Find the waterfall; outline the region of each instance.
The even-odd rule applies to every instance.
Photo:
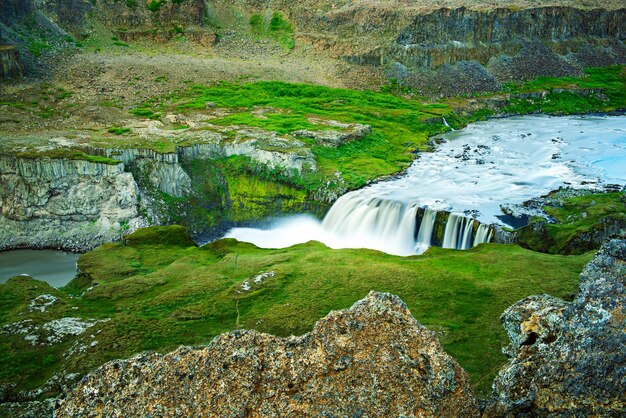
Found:
[[[452,213],[449,217],[445,229],[443,243],[443,248],[458,249],[467,249],[471,247],[471,242],[474,220],[463,215]]]
[[[493,234],[493,230],[489,226],[484,224],[480,224],[477,229],[473,244],[473,247],[483,243],[490,242],[492,238]]]
[[[442,121],[444,125],[444,126],[448,127],[451,131],[455,131],[455,129],[451,127],[445,118],[446,117],[442,117]]]
[[[415,253],[415,246],[414,233],[416,226],[417,206],[404,204],[400,202],[373,197],[364,197],[356,193],[344,195],[334,204],[324,219],[322,226],[325,230],[350,242],[357,247],[383,248],[388,252],[407,255]]]
[[[430,208],[425,208],[422,218],[417,237],[417,242],[423,244],[430,245],[432,241],[432,236],[435,225],[436,217],[438,212]]]
[[[461,249],[468,249],[475,245],[489,241],[492,228],[464,215],[437,211],[429,207],[419,208],[417,204],[409,204],[379,197],[368,197],[363,193],[355,192],[342,196],[332,207],[324,219],[322,226],[324,230],[346,242],[352,247],[376,248],[393,254],[408,255],[422,251],[433,243],[442,242],[444,248]],[[437,224],[442,227],[445,222],[445,231],[442,236],[435,237]],[[418,223],[418,209],[422,217]],[[440,236],[442,228],[438,228]]]

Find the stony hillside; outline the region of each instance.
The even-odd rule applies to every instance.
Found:
[[[470,389],[468,376],[453,359],[446,354],[432,332],[420,325],[397,296],[373,292],[347,310],[332,312],[317,323],[312,332],[302,336],[283,339],[255,332],[239,331],[217,337],[208,348],[200,350],[182,348],[168,355],[144,354],[128,360],[109,363],[85,379],[67,399],[60,400],[55,412],[56,417],[89,416],[139,416],[148,412],[160,416],[276,416],[409,416],[414,415],[467,417],[478,416],[478,407]]]
[[[166,44],[183,38],[206,50],[213,49],[221,56],[234,54],[263,63],[269,52],[254,45],[260,38],[283,47],[283,54],[296,55],[298,61],[312,65],[323,56],[329,67],[339,68],[348,63],[380,77],[372,79],[359,77],[357,84],[363,86],[363,81],[376,84],[392,79],[421,93],[435,96],[496,90],[504,82],[530,79],[543,75],[557,76],[580,75],[583,67],[626,63],[625,32],[626,9],[621,2],[612,0],[580,2],[567,1],[499,2],[450,0],[437,2],[391,1],[331,1],[314,0],[295,2],[281,0],[267,3],[249,0],[224,1],[190,0],[160,0],[140,1],[99,0],[91,2],[84,0],[43,0],[35,3],[8,1],[0,12],[0,37],[4,43],[17,44],[28,72],[36,72],[35,59],[75,38],[79,43],[92,42],[105,32],[122,43],[147,42]],[[354,79],[354,71],[344,75],[346,84]]]

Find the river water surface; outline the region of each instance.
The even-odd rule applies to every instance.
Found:
[[[453,213],[447,224],[443,247],[464,249],[490,240],[490,233],[486,227],[477,229],[477,225],[503,224],[501,204],[519,204],[564,186],[576,188],[601,188],[609,184],[626,185],[626,116],[549,117],[545,116],[526,116],[480,122],[442,136],[443,141],[434,152],[421,154],[404,175],[394,179],[377,183],[347,194],[338,199],[322,222],[307,216],[295,216],[278,220],[268,228],[234,228],[226,236],[267,248],[280,248],[313,240],[322,242],[332,248],[371,248],[398,255],[409,255],[423,252],[431,243],[436,210]],[[415,223],[418,207],[426,211],[422,218],[430,220],[428,225]]]
[[[80,254],[73,254],[52,250],[15,250],[13,251],[0,252],[0,283],[3,283],[12,277],[24,274],[29,275],[39,280],[45,281],[54,287],[58,288],[64,286],[76,276],[76,263]]]

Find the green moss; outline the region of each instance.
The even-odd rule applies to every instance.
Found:
[[[161,8],[166,2],[166,0],[149,0],[148,4],[147,5],[148,10],[154,12],[158,12]]]
[[[131,234],[124,237],[124,244],[131,247],[136,247],[144,245],[156,245],[154,244],[181,247],[188,247],[195,246],[184,227],[173,225],[175,226],[161,227],[156,227],[141,229]]]
[[[299,114],[265,113],[262,117],[254,115],[250,113],[236,113],[236,114],[216,119],[211,120],[212,124],[224,126],[242,125],[262,128],[269,131],[273,131],[279,134],[285,134],[302,129],[314,129],[315,125],[309,122],[305,115]]]
[[[284,47],[287,51],[293,49],[295,45],[294,40],[294,32],[291,25],[283,16],[280,12],[273,12],[268,22],[266,21],[262,15],[258,14],[252,15],[249,21],[252,34],[263,37],[268,37],[274,40]]]
[[[240,323],[242,327],[283,336],[298,335],[310,330],[313,324],[331,310],[346,308],[372,290],[385,291],[399,295],[422,324],[437,332],[446,350],[469,372],[479,394],[487,394],[492,378],[505,359],[500,350],[508,341],[498,318],[506,307],[530,294],[547,293],[561,297],[575,291],[578,285],[578,272],[591,255],[562,257],[532,252],[515,246],[483,245],[467,252],[432,248],[425,255],[402,258],[368,250],[331,250],[315,242],[277,250],[264,250],[233,240],[221,240],[201,248],[194,247],[180,227],[160,227],[137,231],[121,243],[104,245],[78,259],[83,274],[78,283],[72,282],[62,293],[32,279],[18,278],[0,286],[0,325],[30,318],[38,323],[63,316],[103,319],[112,319],[95,327],[99,344],[66,360],[62,354],[76,341],[91,341],[88,336],[71,337],[66,343],[48,348],[33,348],[19,335],[0,338],[0,383],[15,382],[21,387],[37,385],[58,370],[84,372],[113,358],[123,358],[144,350],[170,351],[180,345],[207,344],[216,335],[236,328],[235,299],[239,299]],[[37,294],[52,293],[62,301],[47,313],[28,312],[26,306]],[[275,271],[275,276],[241,294],[234,290],[245,280],[267,271]],[[86,286],[93,288],[79,297],[69,297]]]
[[[30,53],[36,57],[40,57],[46,50],[52,49],[52,45],[51,45],[43,39],[32,38],[27,44],[27,47]]]
[[[91,155],[80,150],[69,148],[54,148],[56,149],[42,151],[34,149],[18,152],[14,155],[19,158],[34,159],[48,158],[53,159],[82,160],[97,163],[111,165],[116,165],[120,163],[120,161],[106,157]]]
[[[599,241],[589,238],[596,233],[602,235],[609,225],[621,225],[621,229],[626,229],[626,193],[614,192],[612,193],[590,193],[565,199],[559,204],[544,206],[543,210],[557,222],[555,223],[547,223],[542,219],[534,219],[531,224],[518,232],[520,244],[531,249],[550,253],[571,254],[578,254],[595,249],[601,245]]]
[[[143,117],[150,119],[155,119],[153,120],[159,119],[161,115],[159,113],[155,113],[152,109],[144,107],[138,107],[140,108],[135,108],[130,110],[130,113],[136,116]]]
[[[284,134],[303,129],[320,129],[324,127],[311,122],[312,117],[322,120],[336,120],[341,122],[369,124],[373,127],[374,133],[364,140],[352,142],[336,148],[316,146],[311,142],[306,145],[311,147],[317,159],[321,175],[327,179],[332,179],[337,171],[341,172],[349,187],[354,188],[381,176],[395,173],[407,167],[412,160],[414,151],[426,149],[428,136],[447,130],[441,122],[441,116],[450,114],[450,109],[444,104],[425,104],[386,93],[329,88],[321,86],[275,82],[259,82],[247,84],[221,83],[214,86],[197,85],[171,99],[176,110],[180,112],[204,109],[207,102],[214,102],[217,106],[233,109],[236,113],[210,122],[221,125],[240,125],[255,126]],[[261,118],[251,112],[256,107],[270,107],[277,110],[266,112]]]
[[[131,132],[132,130],[131,128],[117,127],[113,127],[108,129],[108,132],[117,135],[123,135]]]
[[[586,69],[586,76],[581,78],[567,77],[558,78],[550,77],[544,77],[519,85],[508,85],[507,89],[513,93],[528,93],[534,91],[550,91],[548,95],[542,98],[512,99],[510,105],[504,109],[505,112],[524,114],[540,112],[551,114],[573,114],[593,112],[606,112],[626,108],[626,66],[617,65],[609,67]],[[574,90],[600,90],[602,95],[575,93]]]

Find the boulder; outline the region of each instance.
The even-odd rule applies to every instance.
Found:
[[[390,294],[372,292],[347,310],[332,312],[318,322],[310,333],[297,337],[281,338],[252,331],[236,331],[218,336],[208,347],[196,350],[184,347],[165,355],[145,353],[126,360],[112,361],[91,373],[73,390],[59,397],[55,409],[55,417],[86,416],[221,416],[450,416],[461,417],[478,416],[479,410],[471,390],[467,374],[443,349],[434,334],[418,323],[401,300]]]
[[[503,416],[517,416],[527,413],[537,416],[621,416],[626,408],[626,349],[626,239],[613,239],[605,244],[581,273],[581,291],[571,303],[547,296],[533,296],[515,304],[504,313],[501,318],[512,344],[504,351],[511,359],[500,371],[493,384],[494,398],[484,414],[488,417]]]

